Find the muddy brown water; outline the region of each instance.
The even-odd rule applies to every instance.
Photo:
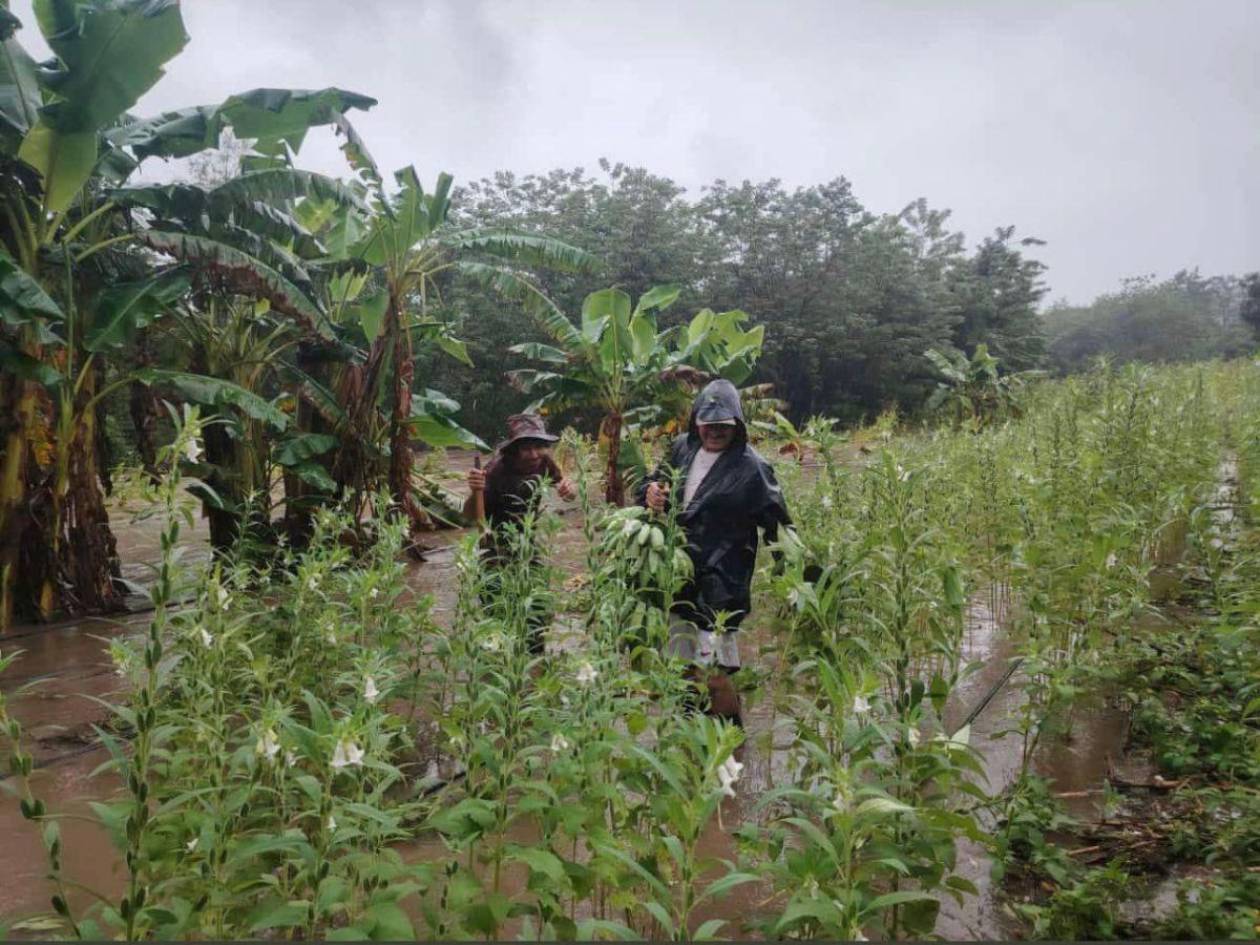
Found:
[[[138,632],[148,618],[142,613],[116,620],[86,619],[44,627],[19,627],[0,644],[7,653],[14,645],[26,652],[0,679],[14,716],[23,722],[39,767],[33,777],[34,788],[54,812],[67,816],[63,826],[66,872],[70,880],[115,898],[125,883],[120,858],[91,816],[90,801],[107,799],[118,787],[112,775],[91,776],[106,754],[94,746],[92,726],[104,720],[108,710],[89,696],[108,701],[120,685],[107,652],[110,637]],[[769,694],[746,709],[747,739],[739,754],[746,767],[735,798],[723,803],[720,828],[715,821],[700,842],[700,855],[731,860],[737,858],[731,832],[751,816],[761,794],[792,777],[784,733],[771,730],[776,719]],[[1053,778],[1056,792],[1084,792],[1076,810],[1085,815],[1091,808],[1090,794],[1104,782],[1110,764],[1123,753],[1124,729],[1122,715],[1102,703],[1078,711],[1069,739],[1047,741],[1034,761],[1037,772]],[[963,655],[980,668],[958,687],[945,711],[945,724],[952,730],[1001,678],[1018,650],[1008,628],[1009,603],[988,593],[974,597],[968,609]],[[48,909],[49,894],[43,849],[35,831],[10,798],[0,796],[0,924]],[[1021,928],[1005,911],[989,877],[990,863],[983,846],[962,840],[958,852],[959,872],[977,885],[980,894],[960,906],[945,898],[936,932],[947,939],[988,939],[1016,937]],[[971,726],[971,743],[983,757],[989,792],[998,793],[1018,775],[1022,750],[1020,735],[1008,731],[1022,699],[1017,677],[1005,684]],[[434,534],[426,561],[411,566],[408,583],[414,592],[433,594],[435,618],[447,620],[455,599],[454,546],[462,532]],[[118,509],[113,516],[129,579],[147,585],[159,552],[157,519],[131,521]],[[771,912],[774,905],[767,888],[752,883],[696,911],[695,925],[713,917],[729,920],[723,936],[739,935],[746,919]],[[581,572],[584,555],[578,512],[565,510],[565,527],[552,548],[562,581]],[[775,658],[775,642],[764,623],[753,620],[743,635],[745,659],[768,669]],[[412,862],[449,855],[439,840],[425,838],[402,847],[403,856]],[[208,539],[203,521],[183,535],[193,562],[208,558]],[[551,643],[565,649],[582,645],[580,634],[556,628]],[[525,877],[510,870],[503,877],[505,893],[521,892]],[[76,889],[69,897],[77,911],[88,905],[90,894]],[[471,465],[471,457],[455,456],[453,464],[461,470]]]

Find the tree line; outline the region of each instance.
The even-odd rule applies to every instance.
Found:
[[[665,282],[684,287],[678,310],[741,308],[766,329],[764,349],[752,382],[772,384],[794,422],[819,413],[854,423],[892,407],[912,416],[925,408],[940,376],[927,351],[957,351],[971,358],[982,343],[1006,373],[1040,368],[1060,373],[1082,370],[1097,357],[1158,362],[1236,356],[1252,347],[1260,321],[1260,275],[1205,277],[1188,270],[1160,283],[1152,277],[1125,280],[1122,289],[1086,305],[1044,304],[1046,266],[1035,257],[1040,240],[1004,226],[971,247],[950,224],[950,212],[919,198],[897,213],[878,213],[863,206],[845,177],[807,187],[788,188],[780,180],[734,184],[718,179],[693,196],[675,181],[644,168],[602,161],[596,174],[577,167],[521,176],[506,171],[455,189],[456,212],[470,223],[496,223],[526,232],[545,233],[588,250],[599,263],[587,274],[542,274],[540,283],[563,310],[577,311],[584,295],[600,286],[618,285],[634,296]],[[519,313],[475,287],[453,285],[447,302],[476,367],[470,370],[431,358],[425,369],[462,404],[464,424],[487,436],[531,399],[504,383],[503,350],[520,340],[543,337]]]

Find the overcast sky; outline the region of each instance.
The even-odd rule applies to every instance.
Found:
[[[503,169],[524,173],[581,165],[594,170],[599,157],[643,166],[685,184],[694,197],[711,179],[781,179],[791,187],[847,176],[866,208],[893,213],[918,196],[954,212],[953,220],[973,244],[1002,224],[1048,241],[1035,252],[1049,267],[1050,296],[1084,302],[1128,276],[1198,266],[1205,275],[1260,270],[1260,0],[1018,0],[841,2],[697,0],[184,0],[184,17],[192,42],[136,110],[141,113],[210,102],[257,86],[348,88],[380,99],[371,113],[351,116],[384,170],[414,162],[424,181],[447,169],[462,181]],[[304,167],[343,173],[330,131],[313,132],[301,155]],[[27,0],[13,0],[28,48],[43,53]]]

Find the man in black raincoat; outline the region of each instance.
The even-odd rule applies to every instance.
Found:
[[[751,607],[751,582],[755,570],[759,527],[767,544],[776,540],[779,527],[791,524],[785,502],[771,466],[750,446],[737,389],[728,380],[715,380],[702,389],[693,406],[687,433],[676,438],[659,468],[638,487],[637,500],[657,512],[664,512],[671,503],[679,505],[678,521],[686,532],[694,576],[679,593],[673,613],[667,652],[702,666],[715,665],[729,675],[740,667],[736,631]],[[719,714],[738,717],[737,700],[733,712],[715,707]],[[726,615],[720,633],[717,627],[719,612]],[[719,692],[710,681],[710,690],[716,704]],[[735,699],[732,686],[723,687]]]

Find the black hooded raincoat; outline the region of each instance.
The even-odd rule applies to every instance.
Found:
[[[711,628],[715,611],[730,611],[737,615],[725,623],[728,630],[737,627],[749,610],[760,527],[768,544],[776,539],[779,527],[791,524],[785,502],[771,466],[750,446],[737,389],[728,381],[717,379],[702,389],[693,406],[687,433],[676,438],[663,462],[636,490],[638,504],[646,504],[646,490],[651,481],[670,485],[670,502],[681,502],[691,463],[702,447],[697,424],[735,418],[737,431],[731,445],[720,456],[699,487],[689,506],[677,515],[688,537],[688,551],[694,566],[693,578],[678,596],[678,611],[705,629]]]

